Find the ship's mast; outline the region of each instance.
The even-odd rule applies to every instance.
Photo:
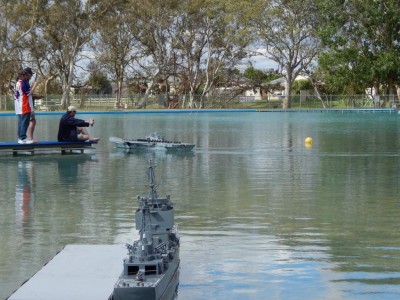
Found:
[[[155,167],[152,163],[151,159],[150,161],[150,164],[148,168],[148,174],[149,182],[148,187],[149,185],[149,198],[152,203],[158,199],[158,195],[157,190],[158,185],[156,181],[154,169]]]
[[[141,208],[142,217],[141,222],[141,227],[139,231],[141,244],[139,251],[139,257],[145,257],[151,253],[152,253],[152,239],[151,222],[150,211],[153,207],[154,203],[158,199],[157,188],[158,185],[155,178],[154,166],[151,160],[149,162],[148,172],[149,184],[148,182],[149,192],[149,198],[143,198],[139,197],[139,199],[142,203]]]

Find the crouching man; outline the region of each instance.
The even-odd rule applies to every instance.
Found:
[[[58,142],[69,142],[86,141],[97,142],[101,139],[90,136],[86,128],[93,125],[95,120],[91,119],[87,121],[75,118],[76,112],[76,108],[73,106],[69,106],[66,113],[61,117],[59,125],[58,138]]]

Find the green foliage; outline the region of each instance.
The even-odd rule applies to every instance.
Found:
[[[53,94],[62,94],[62,87],[59,81],[53,80],[48,83],[47,89],[47,93],[48,95]],[[42,92],[44,92],[44,90],[42,90],[42,86],[39,86],[40,89],[37,91]]]
[[[100,72],[92,72],[89,77],[86,83],[86,86],[90,87],[92,91],[92,92],[96,92],[102,94],[111,94],[112,92],[112,88],[111,84],[106,75]]]
[[[370,1],[352,0],[346,1],[334,0],[318,1],[320,24],[318,28],[319,36],[326,50],[325,52],[320,54],[318,61],[321,72],[324,76],[322,81],[345,93],[364,93],[366,88],[384,86],[387,93],[395,93],[395,83],[400,84],[400,64],[399,60],[400,52],[400,7],[397,0],[386,0]]]
[[[355,48],[348,48],[346,49],[326,52],[320,55],[319,60],[319,67],[324,77],[324,83],[333,91],[340,94],[356,94],[363,93],[366,87],[371,85],[373,80],[369,62],[363,57],[359,55],[359,51]]]
[[[89,44],[95,55],[91,60],[97,62],[105,74],[91,70],[87,84],[102,91],[110,88],[109,79],[122,89],[128,78],[140,78],[140,82],[148,82],[148,90],[153,90],[152,83],[163,81],[166,88],[173,79],[177,91],[192,95],[202,91],[204,96],[216,87],[223,87],[243,79],[241,75],[227,70],[236,70],[246,57],[251,56],[247,45],[253,45],[267,51],[266,56],[276,62],[285,73],[293,95],[301,89],[310,88],[309,83],[298,82],[291,86],[297,75],[317,64],[316,70],[310,74],[322,93],[347,94],[361,94],[368,88],[374,87],[382,93],[395,93],[400,81],[400,6],[398,0],[307,0],[303,1],[289,0],[224,0],[149,0],[144,5],[142,0],[37,0],[33,1],[23,0],[4,1],[0,2],[0,67],[1,93],[7,92],[9,80],[14,78],[16,69],[29,65],[45,78],[58,77],[52,84],[62,87],[64,93],[77,79],[76,72]],[[282,76],[274,73],[266,73],[251,67],[244,71],[243,75],[254,87]]]
[[[300,94],[300,91],[303,90],[313,90],[313,87],[310,81],[311,80],[296,80],[293,84],[292,90],[292,94]]]
[[[268,73],[267,76],[263,82],[263,83],[267,83],[271,81],[282,77],[283,75],[279,73]]]
[[[282,74],[280,74],[273,72],[265,72],[260,70],[253,67],[248,67],[243,73],[243,77],[247,79],[252,81],[254,84],[259,85],[263,83],[267,83],[275,79],[282,77]]]
[[[267,79],[268,75],[262,71],[254,68],[255,67],[249,67],[244,71],[243,76],[247,79],[257,82],[261,82]]]

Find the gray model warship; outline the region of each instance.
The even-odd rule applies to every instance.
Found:
[[[123,262],[123,271],[114,287],[113,293],[110,299],[114,300],[159,299],[173,299],[176,293],[179,282],[179,266],[180,262],[179,253],[179,238],[178,227],[174,222],[174,210],[168,194],[165,198],[159,198],[157,192],[157,185],[154,172],[154,167],[151,163],[148,169],[149,185],[149,197],[137,196],[138,206],[135,214],[136,228],[139,232],[140,238],[132,244],[127,244],[128,255]]]
[[[152,133],[144,138],[138,139],[124,139],[116,137],[110,137],[109,141],[115,144],[117,148],[130,149],[150,149],[172,151],[190,151],[194,148],[195,144],[186,143],[179,141],[171,141],[167,140],[164,136],[161,136],[156,133]]]

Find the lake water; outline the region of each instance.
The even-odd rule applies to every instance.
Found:
[[[83,155],[40,154],[24,157],[0,156],[0,299],[8,296],[67,244],[124,244],[131,241],[134,235],[134,212],[137,194],[147,194],[145,173],[149,158],[155,161],[160,195],[170,194],[175,206],[175,215],[181,231],[181,273],[177,299],[400,299],[400,167],[400,114],[311,113],[260,113],[114,114],[81,114],[76,115],[84,119],[94,117],[97,123],[89,131],[103,139],[94,149]],[[110,136],[133,138],[143,137],[152,132],[161,133],[171,140],[179,140],[197,144],[192,154],[180,155],[155,151],[128,154],[115,150],[108,140]],[[39,116],[36,135],[38,140],[55,140],[60,115]],[[16,116],[2,116],[0,120],[0,141],[16,140]],[[309,135],[314,142],[311,148],[305,147],[304,140]]]

